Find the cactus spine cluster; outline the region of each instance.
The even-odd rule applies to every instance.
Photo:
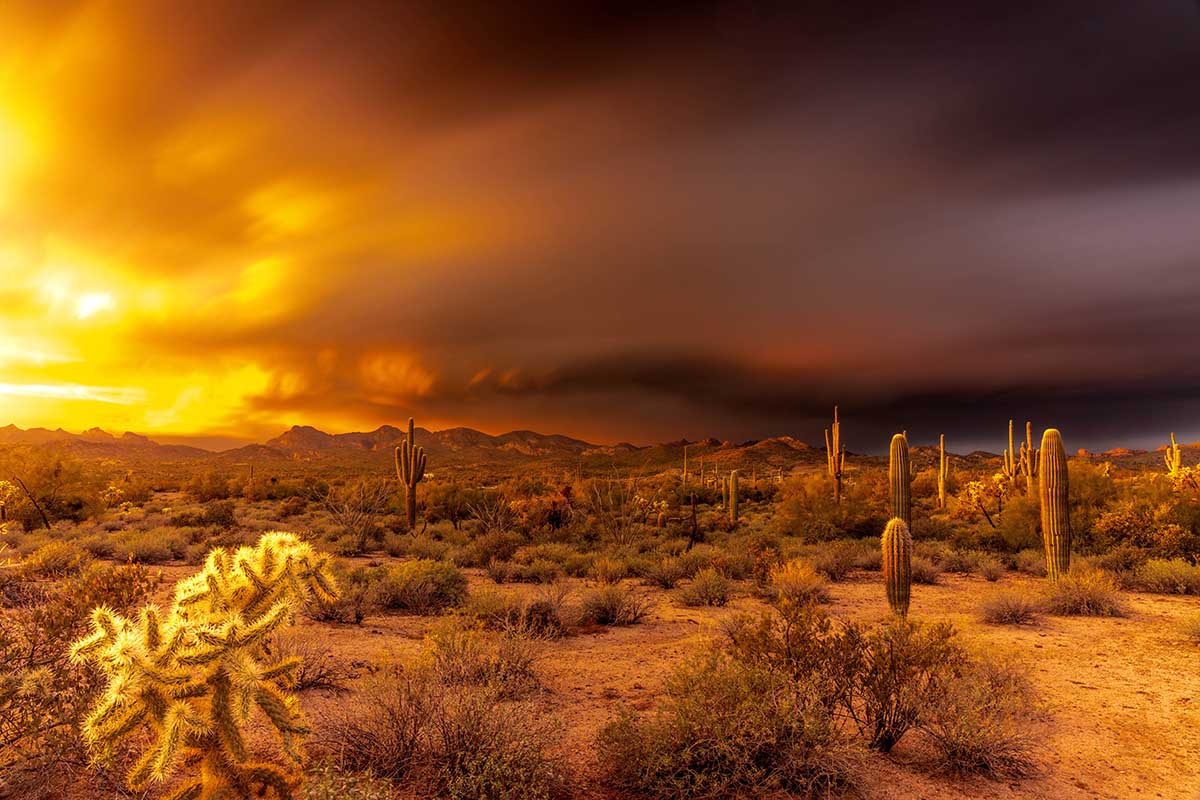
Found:
[[[738,501],[739,492],[738,485],[739,471],[735,469],[731,471],[728,480],[728,494],[729,502],[728,506],[730,522],[734,524],[738,523],[738,512],[739,514]]]
[[[913,466],[910,460],[908,442],[905,433],[893,435],[889,451],[889,482],[892,517],[902,520],[906,526],[911,526],[911,485],[914,475]]]
[[[834,418],[831,429],[825,429],[825,438],[827,461],[827,473],[834,483],[835,502],[841,503],[842,484],[845,458],[845,449],[840,440],[840,424],[838,416],[838,406],[834,408]]]
[[[292,658],[264,665],[268,637],[281,626],[289,623],[309,595],[331,600],[338,593],[326,555],[316,553],[290,533],[266,533],[255,547],[211,551],[201,572],[177,584],[173,605],[164,619],[157,606],[144,606],[137,619],[127,619],[102,606],[92,612],[92,633],[72,645],[72,660],[93,663],[109,678],[107,688],[81,726],[86,745],[102,758],[110,754],[118,741],[147,728],[155,739],[125,776],[130,788],[137,791],[168,778],[178,764],[198,768],[198,774],[187,778],[167,796],[172,800],[266,798],[291,799],[298,774],[271,763],[251,761],[243,729],[256,706],[280,737],[284,753],[294,762],[299,763],[298,741],[307,731],[295,697],[284,690],[301,661]]]
[[[1044,431],[1041,442],[1039,475],[1042,534],[1046,553],[1047,573],[1050,581],[1056,581],[1069,570],[1071,537],[1068,501],[1068,471],[1066,455],[1060,432],[1052,428]]]
[[[414,420],[410,417],[408,424],[408,434],[402,445],[395,450],[396,469],[398,478],[405,488],[405,503],[407,522],[410,529],[415,528],[417,505],[416,488],[424,476],[426,465],[426,457],[423,447],[415,445],[415,435]]]
[[[887,523],[882,536],[882,567],[889,605],[897,615],[906,616],[910,603],[912,573],[911,568],[912,540],[909,527],[902,519],[894,518]]]
[[[943,433],[939,438],[939,467],[937,484],[938,496],[938,509],[946,509],[946,496],[949,471],[949,463],[945,449],[945,438]]]

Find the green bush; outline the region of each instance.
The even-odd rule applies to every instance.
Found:
[[[467,582],[465,574],[451,563],[423,559],[417,559],[387,568],[383,575],[371,588],[371,598],[380,608],[422,614],[436,613],[446,608],[460,605],[467,595]]]

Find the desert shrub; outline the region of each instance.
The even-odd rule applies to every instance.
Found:
[[[1016,568],[1019,572],[1037,577],[1045,577],[1047,573],[1045,550],[1041,548],[1027,548],[1018,552],[1015,557]]]
[[[1184,639],[1193,643],[1200,644],[1200,615],[1193,615],[1182,620],[1178,624],[1178,629],[1180,634]]]
[[[367,772],[405,788],[417,796],[432,796],[463,800],[555,800],[566,796],[564,776],[553,749],[554,731],[523,704],[502,701],[489,691],[446,689],[428,673],[390,670],[370,677],[350,699],[332,711],[317,729],[313,750],[319,761],[336,764],[351,772]]]
[[[666,557],[649,562],[642,571],[642,577],[647,585],[656,585],[664,589],[673,589],[677,583],[685,577],[685,566],[679,557]]]
[[[638,623],[649,613],[650,604],[639,596],[630,588],[623,588],[612,585],[605,585],[586,591],[581,598],[581,616],[583,621],[593,624],[615,626],[629,625]]]
[[[317,635],[293,630],[277,632],[270,643],[270,654],[278,661],[294,658],[299,660],[300,664],[293,673],[292,690],[299,692],[316,689],[341,692],[346,690],[346,684],[358,676],[358,672],[353,666],[334,654],[331,648],[321,642]]]
[[[308,599],[303,610],[304,615],[317,622],[360,624],[365,617],[377,609],[374,597],[370,589],[373,578],[371,572],[362,568],[347,572],[340,570],[336,572],[341,591],[336,598],[322,598],[313,596]]]
[[[615,584],[629,575],[629,566],[626,561],[619,559],[605,556],[601,556],[593,560],[590,571],[592,577],[601,584]]]
[[[1115,582],[1109,574],[1095,569],[1072,571],[1050,586],[1044,605],[1050,613],[1061,615],[1101,616],[1117,617],[1126,615],[1125,605]]]
[[[485,567],[485,572],[492,581],[498,584],[501,584],[512,581],[517,566],[509,561],[493,560]]]
[[[1141,591],[1168,594],[1200,595],[1200,567],[1181,559],[1152,559],[1147,561],[1133,572],[1126,585]]]
[[[1039,767],[1035,732],[1032,727],[1034,702],[1032,689],[1024,675],[1011,665],[985,660],[972,664],[961,670],[954,680],[946,682],[938,693],[930,697],[920,720],[920,727],[930,738],[934,746],[936,769],[954,775],[981,774],[998,779],[1019,779],[1033,774]]]
[[[843,676],[842,705],[871,748],[887,752],[920,720],[925,701],[938,694],[952,681],[955,671],[964,663],[965,655],[954,639],[953,627],[945,623],[926,625],[903,619],[898,619],[872,630],[856,625],[848,625],[836,640],[834,662],[840,667]]]
[[[541,684],[534,667],[538,655],[533,641],[520,630],[512,629],[497,637],[487,637],[479,625],[465,624],[463,620],[450,618],[442,621],[431,629],[425,636],[425,653],[431,673],[444,685],[484,687],[494,692],[497,697],[508,699],[520,697],[537,690]]]
[[[112,556],[115,560],[146,564],[158,564],[183,559],[188,552],[189,538],[187,533],[183,530],[171,527],[158,527],[148,530],[135,530],[125,531],[114,535],[112,541]]]
[[[279,516],[284,519],[300,515],[306,512],[308,508],[308,502],[303,496],[293,495],[283,500],[279,507]]]
[[[836,582],[840,581],[853,570],[860,567],[861,555],[862,548],[855,542],[843,540],[819,547],[808,553],[807,557],[816,571],[824,575],[831,581]],[[875,559],[880,558],[879,548],[871,547]]]
[[[53,541],[39,547],[21,561],[21,571],[26,578],[59,578],[77,574],[86,567],[91,560],[91,555],[73,542]]]
[[[24,800],[57,800],[76,790],[98,798],[116,796],[121,789],[108,780],[107,774],[88,771],[89,756],[84,750],[79,730],[94,696],[102,686],[98,672],[68,660],[69,643],[85,632],[92,608],[102,605],[122,613],[144,600],[158,586],[158,578],[140,566],[91,563],[79,573],[51,586],[40,582],[32,583],[0,567],[0,579],[9,574],[10,582],[0,594],[0,599],[18,598],[21,604],[11,608],[0,602],[0,743],[0,786]],[[124,754],[115,753],[120,764]]]
[[[1011,497],[1005,505],[1003,513],[996,522],[997,526],[996,532],[1005,549],[1012,554],[1026,549],[1041,549],[1042,541],[1040,523],[1040,504],[1035,491],[1034,495],[1019,494]]]
[[[941,571],[937,565],[929,558],[918,556],[914,556],[911,560],[911,575],[913,583],[930,585],[939,583]]]
[[[487,627],[504,631],[516,631],[527,636],[543,638],[553,638],[565,634],[567,626],[563,618],[563,601],[547,591],[542,597],[532,598],[515,597],[492,591],[479,591],[471,594],[459,611],[465,617],[477,620]]]
[[[524,538],[518,533],[511,531],[503,531],[497,530],[480,535],[474,538],[467,547],[457,550],[453,559],[458,565],[466,567],[482,567],[494,560],[503,561],[510,561],[524,542]]]
[[[1127,576],[1135,572],[1150,559],[1150,552],[1143,548],[1127,544],[1120,544],[1097,556],[1094,561],[1096,567],[1119,576]]]
[[[723,606],[728,602],[730,589],[729,580],[717,570],[710,567],[696,573],[687,586],[683,588],[679,597],[686,606]]]
[[[818,704],[805,703],[782,674],[711,651],[680,666],[666,684],[663,703],[654,715],[641,716],[627,711],[604,727],[598,737],[599,760],[608,783],[633,796],[666,800],[693,798],[751,798],[782,792],[809,797],[831,795],[853,786],[857,759],[839,733],[830,710]]]
[[[418,559],[387,568],[380,579],[371,586],[370,595],[375,604],[384,609],[397,610],[420,614],[436,613],[446,608],[459,605],[467,595],[467,577],[453,564],[423,559]]]
[[[309,771],[306,775],[301,800],[393,800],[395,795],[393,786],[386,781],[367,774],[361,774],[342,771],[329,764],[325,764]]]
[[[1007,569],[1005,565],[1000,559],[993,555],[989,554],[981,554],[978,564],[978,573],[986,580],[990,582],[996,582],[1006,573]]]
[[[389,555],[398,556],[406,555],[416,559],[445,560],[450,552],[452,545],[448,542],[427,535],[409,536],[398,536],[394,535],[388,539],[392,542],[392,548],[395,552],[389,551]]]
[[[832,484],[823,473],[809,473],[789,479],[782,485],[776,507],[776,523],[780,533],[796,536],[805,542],[825,542],[846,536],[857,537],[878,534],[887,521],[872,495],[875,488],[868,477],[845,486],[841,504],[834,501]]]
[[[815,570],[812,564],[802,559],[795,559],[771,569],[769,577],[769,589],[775,598],[789,600],[795,602],[828,602],[830,598],[829,587],[827,578]]]
[[[984,598],[980,609],[982,620],[992,624],[1028,624],[1036,622],[1042,609],[1042,602],[1040,598],[1026,591],[1013,589],[996,591]]]

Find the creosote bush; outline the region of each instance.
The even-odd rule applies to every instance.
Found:
[[[816,571],[811,563],[802,559],[795,559],[784,564],[773,567],[769,573],[770,590],[774,597],[799,602],[828,602],[830,598],[829,583],[824,575]]]
[[[1150,559],[1135,570],[1127,580],[1128,587],[1142,591],[1167,594],[1200,595],[1200,566],[1192,564],[1183,559]]]

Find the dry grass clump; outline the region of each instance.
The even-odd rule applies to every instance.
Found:
[[[530,598],[503,594],[493,591],[480,591],[473,593],[459,610],[463,616],[477,620],[487,628],[504,631],[519,631],[528,636],[538,638],[556,638],[565,634],[568,626],[566,616],[565,600],[568,593],[565,588],[552,583],[536,597]]]
[[[293,674],[294,682],[291,688],[298,692],[309,690],[345,691],[348,682],[358,677],[358,670],[337,656],[314,635],[305,631],[287,630],[276,633],[271,642],[270,651],[276,661],[297,657],[302,664]]]
[[[371,588],[371,598],[380,608],[405,611],[417,614],[431,614],[461,604],[467,595],[467,579],[463,572],[450,563],[423,559],[419,559],[390,567]]]
[[[484,687],[494,692],[498,698],[508,699],[526,696],[542,686],[534,668],[539,652],[533,639],[514,629],[495,636],[486,636],[481,627],[469,625],[458,619],[446,619],[433,627],[425,637],[427,665],[431,674],[444,685]]]
[[[688,585],[681,590],[680,598],[685,605],[693,607],[704,606],[724,606],[728,601],[730,589],[729,580],[714,568],[710,567],[698,571]]]
[[[629,575],[629,565],[623,560],[606,556],[602,556],[594,559],[591,564],[590,575],[598,582],[602,584],[615,584]]]
[[[1081,616],[1118,617],[1126,616],[1127,610],[1114,579],[1105,571],[1094,569],[1084,569],[1064,575],[1050,587],[1045,599],[1045,608],[1049,613],[1068,616],[1076,615]]]
[[[585,592],[581,597],[580,616],[583,623],[613,626],[624,626],[638,623],[648,614],[652,606],[649,601],[639,596],[633,589],[606,585]]]
[[[668,590],[673,589],[679,581],[686,577],[687,567],[679,557],[670,556],[653,561],[646,565],[642,572],[642,578],[647,585],[655,585]]]
[[[1200,644],[1200,613],[1184,619],[1179,623],[1178,628],[1180,635],[1185,639],[1193,643]]]
[[[990,582],[997,582],[1007,571],[1006,566],[1000,559],[993,555],[989,554],[982,554],[979,559],[977,566],[977,570],[981,577]]]
[[[446,687],[433,676],[422,671],[408,673],[396,670],[372,675],[348,701],[338,706],[319,726],[310,747],[318,762],[336,765],[343,772],[367,773],[395,784],[414,796],[433,796],[466,800],[470,798],[553,800],[568,797],[565,775],[554,747],[558,733],[525,704],[503,701],[491,691]]]
[[[1018,589],[998,590],[985,597],[980,607],[981,616],[984,621],[993,624],[1031,624],[1037,621],[1043,609],[1043,603],[1040,597],[1030,592]]]
[[[929,705],[923,712],[920,727],[931,739],[936,754],[934,766],[939,771],[955,775],[978,774],[1005,780],[1025,778],[1040,770],[1036,733],[1033,727],[1034,707],[1033,693],[1027,678],[1012,665],[989,660],[982,660],[971,664],[960,672],[955,680],[947,682],[938,693],[929,698]]]
[[[92,561],[91,555],[73,542],[59,541],[52,541],[37,548],[23,558],[20,564],[22,576],[28,579],[50,579],[76,575]]]
[[[933,585],[938,583],[940,579],[941,571],[939,567],[929,558],[921,556],[914,556],[911,561],[911,573],[913,582],[919,584]]]
[[[1015,555],[1016,571],[1036,577],[1045,577],[1047,573],[1045,551],[1039,548],[1028,548],[1020,551]]]
[[[769,572],[770,589],[778,599],[785,599],[795,602],[828,602],[830,598],[829,583],[828,579],[814,568],[814,564],[802,559],[796,559],[774,567]]]

